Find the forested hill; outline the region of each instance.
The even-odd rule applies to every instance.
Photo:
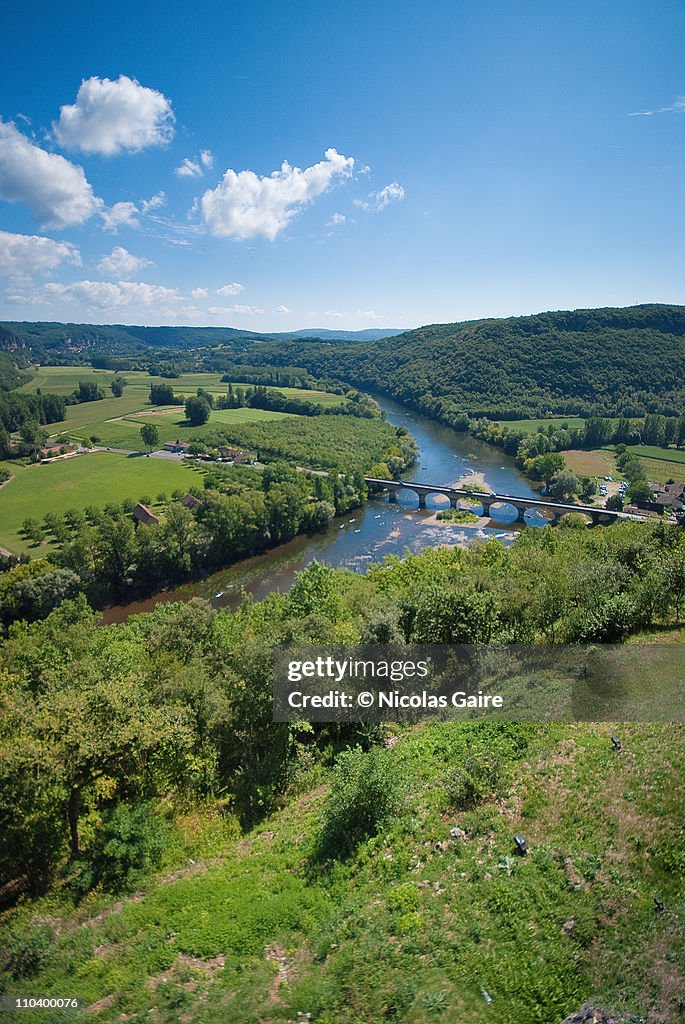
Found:
[[[358,385],[379,389],[415,407],[450,421],[464,412],[472,416],[515,418],[547,412],[641,415],[650,410],[678,414],[685,403],[685,306],[646,305],[633,307],[554,312],[522,317],[425,326],[372,344],[279,343],[277,350],[262,349],[262,359],[295,361],[317,375],[332,375]]]

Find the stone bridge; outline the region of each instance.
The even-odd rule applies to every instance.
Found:
[[[431,494],[445,495],[449,500],[451,508],[457,508],[461,499],[467,499],[478,504],[482,511],[469,507],[475,514],[489,519],[491,507],[496,504],[507,504],[517,511],[518,521],[524,522],[526,511],[536,512],[553,521],[570,512],[580,513],[589,517],[593,524],[608,523],[623,519],[635,520],[641,518],[631,514],[599,508],[595,506],[572,505],[552,500],[538,499],[479,491],[470,489],[419,483],[412,481],[395,481],[369,477],[365,477],[365,481],[370,488],[388,491],[391,499],[401,490],[407,489],[417,494],[419,510],[426,508],[426,497]]]

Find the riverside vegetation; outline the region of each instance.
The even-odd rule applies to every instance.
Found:
[[[684,912],[682,902],[684,783],[674,766],[685,754],[682,726],[621,725],[624,752],[611,751],[611,726],[568,726],[427,724],[404,728],[272,723],[270,648],[280,642],[531,642],[682,641],[685,588],[685,531],[676,526],[622,523],[596,531],[564,527],[525,532],[509,550],[492,541],[468,550],[437,549],[372,566],[364,576],[315,564],[300,574],[290,592],[217,613],[202,601],[160,606],[121,625],[95,629],[97,619],[82,597],[66,601],[41,622],[13,624],[0,652],[2,775],[0,864],[16,901],[2,920],[1,985],[9,993],[77,994],[102,1019],[221,1022],[288,1021],[303,1013],[324,1024],[456,1021],[559,1021],[589,997],[636,1023],[656,1009],[663,1021],[675,1023],[683,1007]],[[527,859],[513,858],[513,834],[523,830],[532,849]],[[55,1021],[62,1017],[43,1011],[26,1018]]]

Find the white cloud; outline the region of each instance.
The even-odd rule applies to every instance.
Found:
[[[326,151],[324,160],[303,170],[284,161],[280,171],[275,171],[269,176],[260,176],[250,170],[237,172],[229,168],[215,189],[207,190],[201,198],[200,205],[202,220],[213,235],[241,239],[247,239],[260,236],[273,240],[283,231],[302,207],[332,187],[335,181],[351,177],[355,159],[345,157],[332,148]]]
[[[61,107],[59,120],[52,123],[55,136],[63,147],[109,156],[124,151],[136,152],[148,147],[168,143],[174,135],[174,117],[170,101],[159,91],[142,86],[134,79],[122,74],[116,81],[92,77],[82,82],[74,104]]]
[[[346,222],[346,216],[343,214],[337,212],[332,215],[331,219],[327,222],[327,226],[335,226],[343,224]]]
[[[340,319],[347,315],[341,311],[329,310],[323,315],[333,318]]]
[[[184,158],[181,164],[175,168],[174,173],[180,177],[200,177],[203,175],[203,171],[199,163],[188,158]]]
[[[288,314],[294,311],[288,307],[284,305],[278,305],[273,311],[274,313],[279,314]]]
[[[192,298],[196,299],[205,298],[208,294],[208,289],[199,287],[191,290],[191,294]]]
[[[227,284],[217,289],[216,294],[223,296],[230,296],[237,295],[243,292],[245,288],[242,284],[235,282]]]
[[[166,196],[164,192],[160,191],[147,200],[141,200],[141,212],[144,214],[163,206],[166,204]]]
[[[24,202],[30,209],[36,221],[44,228],[60,228],[83,223],[102,207],[102,201],[96,197],[82,169],[58,154],[49,153],[35,145],[19,132],[13,123],[0,121],[0,199],[10,202]]]
[[[357,199],[353,200],[354,204],[361,209],[379,212],[386,208],[392,202],[402,201],[405,196],[405,189],[397,182],[395,181],[390,183],[379,191],[370,192],[366,199]]]
[[[651,110],[636,111],[629,114],[628,116],[652,116],[659,113],[672,112],[685,113],[685,97],[681,96],[678,96],[672,105]]]
[[[114,204],[110,209],[102,211],[101,215],[105,228],[115,233],[121,227],[139,228],[140,224],[138,218],[139,210],[133,202],[127,201]]]
[[[78,248],[70,243],[41,236],[16,234],[0,230],[0,274],[17,279],[26,279],[38,274],[47,273],[63,263],[82,265]]]
[[[371,308],[370,310],[355,310],[354,317],[366,320],[379,321],[384,319],[385,317]]]
[[[136,305],[150,307],[161,301],[177,301],[180,297],[176,289],[171,289],[164,286],[138,282],[120,281],[116,283],[82,280],[70,284],[50,283],[45,285],[43,290],[47,297],[78,302],[93,309],[104,310],[115,310],[125,306]]]
[[[199,156],[195,158],[184,158],[179,166],[175,168],[174,173],[180,177],[203,177],[205,170],[213,168],[213,155],[210,150],[201,150]]]
[[[248,305],[237,304],[227,307],[209,306],[208,313],[214,317],[233,314],[246,315],[259,315],[264,313],[264,309],[257,307]]]
[[[98,263],[97,268],[103,275],[109,276],[117,280],[129,279],[135,276],[143,267],[151,265],[151,260],[136,256],[123,247],[118,246],[113,248],[111,254],[105,257]]]

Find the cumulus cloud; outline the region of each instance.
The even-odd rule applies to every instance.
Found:
[[[278,305],[273,311],[274,313],[279,314],[288,314],[294,312],[290,308],[284,305]]]
[[[217,289],[216,294],[223,296],[230,296],[237,295],[243,292],[245,288],[242,284],[235,282],[227,284]]]
[[[0,199],[10,202],[23,202],[28,206],[37,222],[44,228],[60,228],[83,223],[102,207],[102,201],[95,196],[82,168],[63,157],[43,150],[21,134],[13,123],[0,121]]]
[[[105,276],[109,276],[117,280],[125,280],[134,277],[143,267],[151,265],[151,260],[136,256],[123,247],[118,246],[113,248],[110,255],[102,258],[97,267],[98,271]]]
[[[199,157],[195,158],[184,158],[179,166],[176,167],[174,173],[180,177],[202,177],[205,171],[212,168],[213,164],[213,155],[210,150],[201,150]]]
[[[199,287],[191,290],[191,294],[192,298],[196,299],[205,298],[208,294],[208,290],[205,288]]]
[[[107,78],[92,77],[82,82],[74,104],[61,107],[59,120],[53,123],[54,136],[64,148],[110,156],[125,151],[136,152],[148,147],[167,144],[174,135],[174,116],[170,101],[159,91],[146,87],[125,75],[121,75],[115,82]]]
[[[627,116],[652,116],[656,114],[671,112],[685,113],[685,97],[681,96],[678,96],[672,105],[650,110],[645,110],[632,112]]]
[[[391,202],[395,202],[402,201],[405,196],[405,190],[398,182],[394,181],[387,185],[379,191],[374,191],[369,193],[366,199],[353,199],[354,205],[364,210],[371,210],[379,212],[386,208]]]
[[[238,304],[228,307],[209,306],[208,313],[214,317],[233,314],[246,315],[259,315],[264,313],[263,309],[255,306]]]
[[[280,171],[275,171],[269,176],[261,176],[250,170],[236,171],[228,169],[218,187],[206,191],[199,202],[203,222],[213,235],[241,239],[247,239],[261,236],[273,241],[285,228],[302,207],[330,189],[337,180],[343,180],[351,176],[355,159],[343,156],[330,147],[325,153],[325,159],[303,170],[284,161]]]
[[[346,215],[336,212],[335,212],[327,223],[327,226],[337,226],[346,223]]]
[[[78,302],[90,308],[105,311],[133,305],[151,307],[162,301],[177,301],[180,297],[176,289],[171,289],[161,285],[154,285],[142,282],[120,281],[116,283],[82,280],[68,284],[52,282],[45,285],[43,291],[47,297]]]
[[[111,208],[102,211],[101,216],[106,229],[115,233],[119,227],[139,228],[140,224],[138,217],[140,212],[135,204],[129,201],[115,203]]]
[[[0,230],[0,274],[16,279],[28,279],[37,274],[47,273],[64,263],[81,265],[80,253],[76,246],[68,242],[58,241],[42,236],[16,234]]]

